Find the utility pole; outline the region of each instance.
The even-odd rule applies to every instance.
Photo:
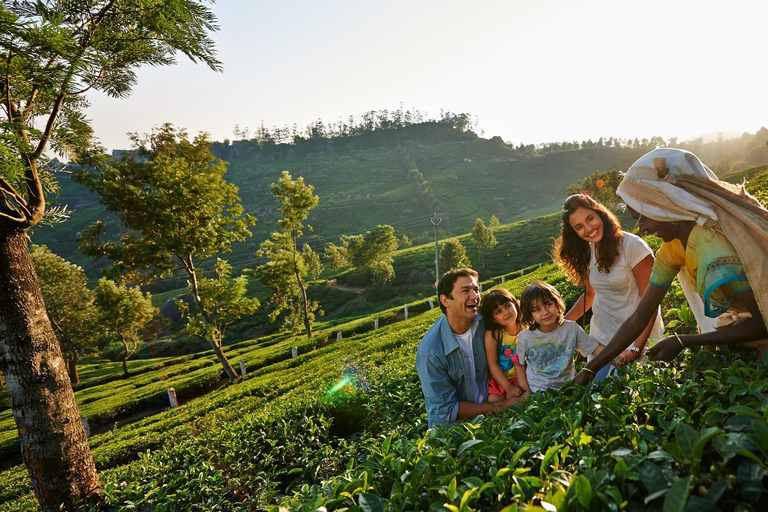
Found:
[[[435,285],[437,298],[439,304],[439,293],[437,290],[437,284],[440,278],[439,269],[439,259],[438,236],[438,226],[443,219],[438,217],[437,213],[434,213],[431,222],[434,226],[435,232]]]

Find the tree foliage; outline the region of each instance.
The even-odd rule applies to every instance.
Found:
[[[286,324],[292,326],[293,332],[298,332],[302,323],[308,338],[312,336],[312,326],[316,313],[321,312],[319,303],[308,298],[306,279],[317,279],[322,269],[319,258],[306,243],[300,251],[298,244],[299,238],[303,235],[304,223],[308,216],[310,210],[318,204],[319,199],[314,193],[314,187],[304,183],[303,176],[293,180],[288,171],[283,171],[278,183],[271,185],[272,192],[280,204],[278,209],[284,217],[278,221],[281,231],[272,233],[270,238],[262,243],[257,253],[261,257],[265,257],[270,260],[256,269],[256,273],[264,285],[273,290],[270,303],[274,307],[269,318],[274,321],[284,310],[288,312],[285,318]],[[311,226],[307,224],[306,229],[311,230]]]
[[[439,267],[443,273],[452,269],[466,267],[470,267],[471,263],[466,253],[466,249],[457,238],[450,238],[445,240],[440,244],[439,259]]]
[[[82,268],[67,261],[41,245],[32,245],[31,254],[33,260],[48,314],[58,338],[67,364],[69,374],[73,383],[79,383],[77,367],[80,357],[95,354],[102,331],[94,303],[94,292],[87,287],[87,278]]]
[[[210,312],[210,321],[206,323],[200,311],[190,316],[186,332],[191,335],[199,336],[207,340],[215,340],[217,344],[222,345],[227,326],[246,315],[254,313],[258,308],[260,304],[258,299],[246,297],[248,280],[246,276],[240,276],[231,280],[231,266],[226,260],[218,259],[214,267],[215,278],[200,278],[198,284],[199,293],[203,310]],[[187,302],[179,299],[177,306],[183,315],[189,315],[189,307]]]
[[[331,267],[336,268],[350,264],[362,272],[366,273],[373,282],[380,284],[392,281],[395,275],[391,253],[397,249],[398,241],[394,234],[394,227],[387,225],[378,225],[373,231],[369,231],[364,235],[341,235],[341,247],[330,243],[325,246],[324,257]]]
[[[46,197],[57,188],[48,150],[74,159],[89,152],[95,144],[93,131],[83,111],[88,105],[86,94],[93,89],[119,99],[128,95],[137,81],[136,70],[146,64],[157,66],[173,64],[179,52],[216,70],[221,68],[209,33],[218,29],[215,17],[207,6],[196,0],[134,0],[28,1],[0,2],[0,198],[0,294],[7,308],[0,308],[0,325],[17,325],[0,336],[0,350],[6,355],[0,363],[0,369],[8,378],[8,389],[19,430],[23,455],[42,511],[73,507],[75,502],[98,494],[100,487],[83,428],[71,422],[63,431],[59,419],[43,420],[61,414],[77,415],[77,406],[68,379],[62,379],[56,368],[64,368],[53,330],[38,303],[40,291],[28,251],[26,230],[46,220]],[[67,211],[59,207],[47,210],[49,222],[66,219]],[[46,360],[52,370],[41,376],[35,361]]]
[[[120,285],[109,279],[101,278],[95,290],[95,304],[98,310],[99,323],[107,335],[118,339],[123,346],[124,350],[122,361],[124,377],[129,377],[127,362],[139,347],[142,337],[146,342],[153,338],[162,326],[158,309],[152,305],[150,293],[143,294],[138,286],[131,287]]]
[[[96,193],[107,210],[118,214],[121,226],[126,229],[119,241],[101,240],[106,230],[101,220],[92,224],[78,238],[82,251],[93,257],[107,256],[114,264],[108,275],[125,274],[126,278],[147,282],[155,278],[169,275],[180,266],[187,273],[194,302],[202,315],[203,321],[212,326],[216,324],[215,312],[206,310],[198,291],[198,270],[202,262],[210,257],[230,250],[232,244],[244,240],[251,235],[248,228],[256,223],[256,218],[243,212],[236,186],[225,181],[226,163],[214,157],[206,134],[200,134],[190,141],[184,131],[177,131],[170,123],[143,137],[133,134],[132,138],[136,152],[125,154],[120,161],[92,172],[82,171],[74,175],[77,180]],[[215,339],[208,339],[227,374],[233,379],[238,377]]]
[[[616,194],[616,189],[622,180],[622,176],[620,172],[614,169],[606,172],[596,171],[578,182],[569,186],[566,191],[569,196],[575,194],[585,194],[597,200],[611,210],[616,210],[622,201],[620,197]]]
[[[485,252],[495,247],[498,243],[491,228],[486,226],[482,220],[482,219],[477,218],[472,230],[472,241],[476,248],[477,248],[480,255],[483,266],[485,269]]]

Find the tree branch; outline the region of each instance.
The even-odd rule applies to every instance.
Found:
[[[5,178],[0,176],[0,190],[3,194],[12,197],[19,206],[23,211],[28,217],[31,213],[28,209],[26,200],[22,196],[17,193],[15,189]]]
[[[83,89],[82,90],[71,93],[69,94],[72,96],[83,94],[95,86],[100,80],[101,79],[106,68],[102,67],[99,72],[97,76],[90,85]]]
[[[22,225],[26,223],[27,219],[24,217],[14,217],[3,212],[0,212],[0,219],[6,219],[16,223],[22,224]]]

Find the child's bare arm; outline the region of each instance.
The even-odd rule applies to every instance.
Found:
[[[526,365],[515,363],[514,366],[517,379],[518,386],[521,388],[523,396],[527,396],[527,394],[530,394],[530,389],[527,381],[526,370]]]
[[[602,351],[604,347],[602,344],[598,344],[598,345],[593,351],[591,354],[592,355],[596,355],[601,351]]]

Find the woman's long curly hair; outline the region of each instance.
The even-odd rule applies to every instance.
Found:
[[[560,236],[555,240],[551,254],[553,259],[571,282],[579,286],[586,284],[590,260],[590,250],[589,243],[582,239],[574,230],[570,224],[569,219],[573,212],[580,207],[592,210],[602,219],[604,228],[602,240],[596,245],[595,253],[598,269],[602,272],[608,272],[618,258],[623,236],[621,225],[616,215],[599,202],[584,194],[571,195],[565,202],[562,211],[562,224]]]
[[[494,320],[493,313],[498,307],[508,302],[512,302],[517,312],[516,324],[519,331],[523,329],[521,318],[522,316],[519,302],[508,290],[501,288],[495,288],[487,293],[482,299],[480,305],[480,310],[483,317],[484,324],[486,331],[490,331],[494,339],[500,347],[503,336],[503,327]]]

